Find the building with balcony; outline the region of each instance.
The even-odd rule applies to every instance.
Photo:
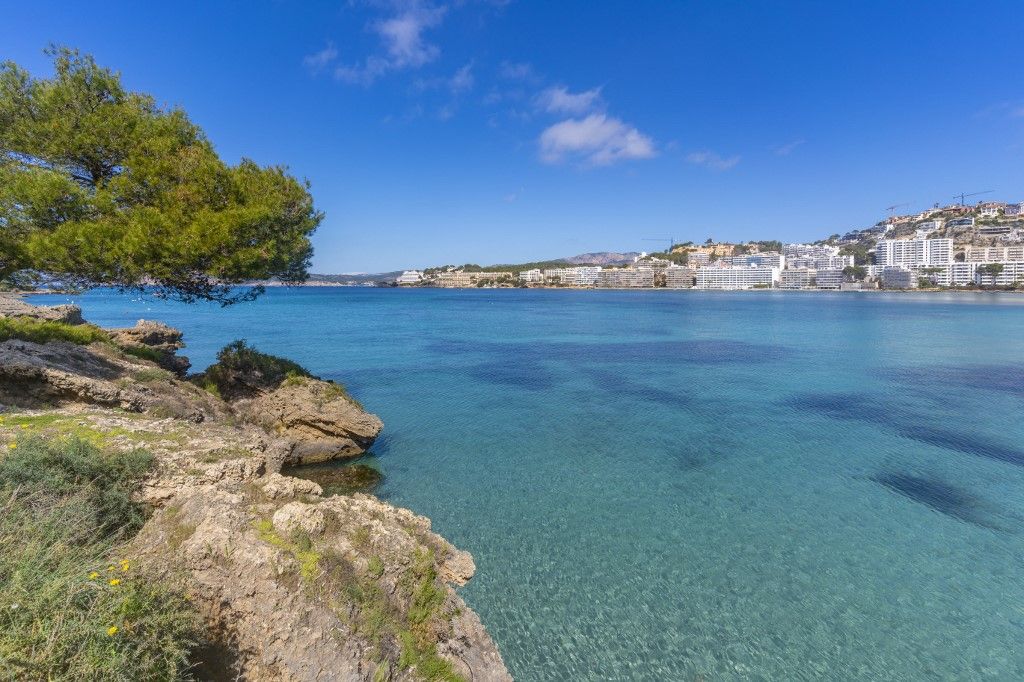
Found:
[[[621,268],[619,269],[603,269],[599,272],[596,284],[597,288],[654,288],[655,270],[648,268]]]
[[[881,240],[877,243],[875,251],[875,264],[883,267],[890,266],[901,266],[907,268],[918,266],[947,265],[953,262],[953,240],[948,238],[940,239]]]
[[[696,271],[694,268],[677,266],[670,266],[664,270],[665,282],[666,288],[680,289],[683,288],[692,288],[694,285]]]
[[[695,272],[695,288],[702,289],[718,289],[733,290],[757,288],[771,288],[779,281],[781,270],[775,267],[756,266],[752,267],[732,267],[719,266],[702,268]]]

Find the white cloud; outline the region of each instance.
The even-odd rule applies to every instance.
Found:
[[[418,68],[437,59],[441,52],[437,46],[426,41],[423,34],[428,29],[438,26],[446,13],[447,7],[426,5],[419,2],[411,2],[403,5],[402,9],[394,16],[371,23],[369,29],[379,35],[384,54],[370,55],[364,62],[350,65],[342,65],[335,69],[335,77],[346,82],[368,85],[388,72],[411,68]]]
[[[515,63],[503,61],[499,69],[499,75],[503,78],[510,80],[519,80],[530,81],[536,78],[532,65],[528,63]]]
[[[703,166],[716,171],[724,171],[730,169],[739,163],[741,157],[736,155],[728,157],[723,157],[712,151],[705,150],[693,152],[686,156],[686,160],[690,163],[697,165]]]
[[[539,139],[541,158],[546,163],[560,163],[568,159],[576,159],[588,166],[606,166],[622,160],[652,158],[656,153],[652,139],[617,119],[601,114],[592,114],[582,119],[568,119],[555,124],[543,131]]]
[[[537,103],[539,107],[551,113],[582,114],[592,110],[601,103],[601,87],[577,93],[569,92],[565,86],[553,86],[542,91],[537,97]]]
[[[455,73],[448,81],[448,85],[453,93],[457,93],[469,90],[473,88],[475,81],[472,70],[473,66],[471,62],[458,69]]]
[[[807,141],[803,139],[798,139],[782,145],[778,145],[772,148],[772,151],[779,156],[786,156],[790,154],[798,147]]]
[[[338,52],[333,43],[329,42],[325,48],[315,53],[306,56],[303,60],[305,66],[315,72],[320,71],[333,61],[338,56]]]

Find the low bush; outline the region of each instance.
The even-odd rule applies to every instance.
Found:
[[[83,324],[73,325],[61,322],[45,320],[23,317],[0,317],[0,341],[5,341],[11,339],[23,340],[43,344],[53,341],[64,341],[79,345],[87,345],[96,341],[110,342],[109,335],[100,328],[90,324]]]
[[[189,655],[201,638],[200,620],[181,591],[141,574],[125,554],[126,542],[144,521],[144,509],[131,498],[153,460],[140,452],[108,455],[82,441],[29,439],[3,445],[6,454],[0,455],[0,667],[6,678],[24,680],[189,680]]]
[[[249,394],[259,389],[276,388],[285,381],[296,382],[313,377],[305,368],[294,362],[258,351],[243,340],[236,340],[223,348],[218,354],[216,363],[193,379],[196,383],[212,393],[214,387],[218,395],[226,397]]]

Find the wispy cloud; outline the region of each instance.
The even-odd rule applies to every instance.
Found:
[[[778,156],[787,156],[807,141],[801,138],[802,139],[797,139],[785,144],[773,146],[771,149],[773,153]]]
[[[542,109],[551,113],[570,114],[578,115],[591,111],[601,104],[601,88],[599,87],[577,93],[573,93],[563,86],[551,86],[537,95],[537,105]]]
[[[438,89],[444,89],[448,90],[453,94],[459,94],[471,90],[475,84],[475,77],[473,71],[473,62],[470,62],[461,67],[450,77],[441,77],[422,79],[418,79],[414,84],[414,89],[420,92]]]
[[[507,61],[503,61],[500,66],[498,72],[501,77],[508,80],[533,81],[537,79],[537,75],[530,63],[516,63]]]
[[[345,82],[369,85],[387,73],[400,70],[418,68],[437,59],[440,54],[440,48],[424,39],[424,32],[441,24],[447,10],[447,6],[435,6],[416,1],[398,3],[396,15],[370,23],[367,29],[379,35],[382,52],[367,57],[364,61],[354,64],[339,65],[334,72],[335,77]]]
[[[692,164],[702,166],[717,171],[723,171],[731,169],[739,163],[741,157],[737,155],[727,157],[723,157],[717,153],[708,150],[696,151],[687,155],[686,160]]]
[[[338,52],[333,43],[329,42],[322,50],[304,57],[303,62],[305,66],[314,72],[319,72],[325,68],[337,58]]]
[[[656,153],[653,140],[620,120],[601,114],[593,114],[581,119],[568,119],[555,124],[543,131],[539,139],[541,160],[554,165],[569,160],[575,160],[586,166],[607,166],[623,160],[652,158]]]

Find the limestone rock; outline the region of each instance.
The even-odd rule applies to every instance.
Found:
[[[144,320],[139,320],[134,327],[126,328],[114,328],[106,330],[116,344],[124,348],[147,348],[156,352],[159,356],[158,365],[180,376],[184,376],[191,364],[187,357],[175,355],[178,350],[184,347],[182,332],[162,323]]]
[[[80,306],[68,304],[53,306],[36,306],[28,304],[17,297],[8,295],[0,295],[0,317],[28,317],[39,320],[60,322],[74,325],[83,324]]]
[[[448,564],[463,554],[429,530],[429,521],[365,495],[327,498],[315,504],[292,502],[268,510],[262,501],[220,486],[187,488],[153,517],[132,543],[144,569],[184,578],[186,587],[220,644],[231,653],[218,659],[233,661],[222,677],[251,680],[419,680],[415,669],[403,664],[400,632],[418,626],[436,642],[436,651],[463,679],[507,682],[511,680],[499,653],[477,617],[447,583]],[[443,599],[432,608],[424,624],[421,612],[410,621],[418,583],[431,582]],[[310,544],[302,545],[288,536],[297,527],[310,533]],[[367,618],[373,619],[376,637],[366,637]],[[259,520],[273,518],[270,528]]]
[[[291,443],[291,449],[283,463],[290,465],[312,463],[356,456],[366,452],[384,426],[378,417],[365,411],[353,401],[335,384],[314,379],[303,379],[295,382],[286,382],[276,389],[265,392],[256,397],[237,401],[233,405],[240,416],[251,423],[257,424]]]
[[[323,512],[316,506],[299,502],[290,502],[276,511],[273,516],[272,523],[277,530],[287,535],[300,531],[304,532],[311,536],[316,537],[322,535],[326,527],[326,520]]]
[[[322,487],[314,482],[289,476],[284,476],[279,473],[269,473],[259,481],[265,496],[272,500],[278,500],[293,499],[301,495],[318,496],[323,494]]]

